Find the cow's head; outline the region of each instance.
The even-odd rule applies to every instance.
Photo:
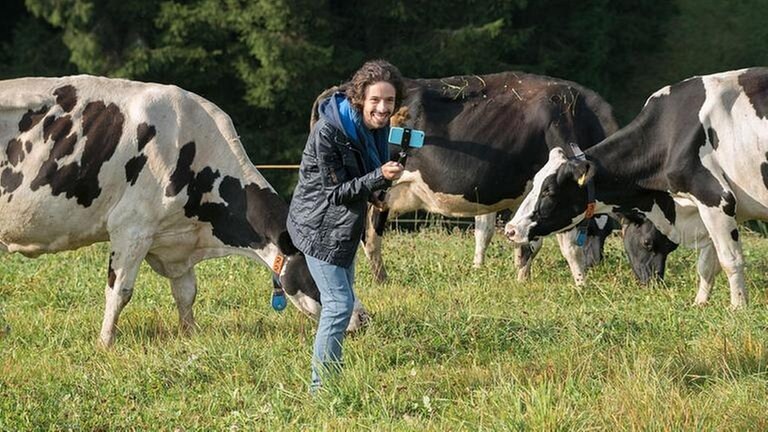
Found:
[[[287,296],[298,309],[315,320],[319,319],[321,307],[320,293],[309,271],[304,255],[297,252],[286,255],[285,267],[281,275],[280,280]],[[367,324],[369,317],[361,302],[356,297],[352,317],[347,327],[348,332],[356,331]],[[281,245],[281,249],[285,251],[295,251],[292,245],[288,247]]]
[[[663,280],[666,261],[668,255],[679,246],[663,234],[645,217],[640,216],[629,220],[625,220],[622,228],[624,245],[632,270],[641,283],[647,283],[654,279]]]
[[[572,228],[584,218],[588,200],[585,186],[594,174],[595,168],[591,162],[584,160],[569,160],[562,149],[556,148],[550,151],[548,163],[534,176],[532,189],[525,198],[515,214],[505,228],[505,233],[512,242],[519,244],[527,243],[540,237]]]

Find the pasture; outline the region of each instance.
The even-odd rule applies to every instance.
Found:
[[[553,239],[548,239],[534,266],[532,282],[516,282],[510,247],[499,235],[489,248],[486,267],[472,270],[473,235],[433,227],[416,234],[389,232],[384,241],[384,257],[389,266],[390,283],[375,286],[361,251],[358,256],[358,292],[373,317],[371,325],[345,343],[346,368],[340,379],[313,399],[308,393],[309,362],[315,323],[290,306],[281,314],[271,310],[268,269],[241,258],[212,259],[198,266],[199,291],[194,311],[200,328],[191,338],[177,335],[178,318],[168,284],[143,265],[132,300],[122,314],[114,349],[102,350],[96,344],[102,317],[108,252],[104,244],[32,260],[14,255],[0,257],[0,430],[435,430],[768,430],[768,309],[765,289],[768,285],[768,241],[753,234],[743,234],[751,307],[735,312],[729,308],[728,289],[722,274],[708,306],[691,307],[696,288],[695,251],[679,250],[670,256],[666,283],[644,288],[635,282],[617,236],[608,239],[604,264],[591,272],[587,287],[576,288]]]

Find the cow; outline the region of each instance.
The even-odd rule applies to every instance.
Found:
[[[287,205],[249,161],[229,116],[214,104],[197,95],[174,86],[82,75],[59,78],[25,78],[0,81],[0,141],[6,145],[0,156],[0,251],[21,253],[29,258],[109,240],[110,250],[105,288],[106,306],[99,341],[107,347],[113,344],[118,316],[131,297],[141,261],[145,259],[154,271],[169,279],[183,332],[195,328],[192,307],[197,292],[194,265],[201,260],[235,254],[249,257],[270,267],[293,303],[303,312],[316,317],[320,311],[319,295],[302,256],[292,244],[286,230]],[[367,317],[359,302],[350,329],[358,328]]]
[[[674,231],[677,235],[677,242],[670,240],[667,236],[655,229],[651,222],[640,215],[634,215],[629,217],[641,217],[644,221],[628,224],[624,232],[624,240],[627,244],[625,248],[638,278],[647,280],[653,277],[663,278],[666,259],[669,254],[680,246],[698,250],[697,271],[699,278],[699,287],[693,305],[702,305],[707,303],[713,286],[715,278],[721,269],[713,243],[694,203],[688,199],[676,197],[674,201],[675,210]]]
[[[407,158],[404,174],[385,195],[390,217],[419,209],[454,217],[475,217],[475,266],[482,265],[485,250],[495,230],[496,212],[517,207],[537,170],[545,164],[549,149],[566,147],[570,141],[587,148],[619,129],[610,105],[594,92],[575,83],[555,78],[518,72],[505,72],[488,75],[471,75],[434,79],[405,79],[406,95],[402,108],[392,117],[392,124],[423,130],[426,134],[424,147],[412,150]],[[381,232],[376,230],[376,210],[370,214],[363,247],[371,262],[373,274],[378,282],[387,278],[381,255]],[[586,264],[583,250],[575,245],[572,233],[559,236],[559,244],[577,284],[584,283]],[[530,260],[541,247],[540,241],[517,250],[516,259],[520,267],[518,279],[526,278],[530,270]],[[605,218],[602,224],[602,239],[588,242],[590,263],[599,260],[603,241],[608,231]],[[316,119],[318,102],[332,93],[345,89],[343,85],[325,91],[318,97],[312,112],[311,126]]]
[[[730,288],[730,301],[733,308],[745,307],[749,301],[744,278],[744,261],[738,226],[739,221],[750,219],[768,220],[768,68],[751,68],[703,76],[697,76],[663,88],[652,95],[637,117],[627,126],[597,145],[584,151],[582,158],[569,158],[560,148],[550,151],[548,162],[535,176],[533,188],[505,228],[505,233],[512,241],[521,243],[573,227],[588,217],[591,210],[642,214],[673,242],[679,244],[697,223],[703,227],[712,246],[707,248],[705,263],[716,255],[719,266],[727,276]],[[700,292],[696,303],[703,303],[709,294]],[[680,205],[682,199],[690,205]]]
[[[650,220],[646,218],[641,214],[628,214],[626,215],[617,215],[618,219],[622,220],[622,236],[625,250],[629,260],[633,273],[640,282],[646,284],[653,280],[663,280],[666,266],[667,255],[677,249],[679,245],[669,240],[669,238],[658,231]]]

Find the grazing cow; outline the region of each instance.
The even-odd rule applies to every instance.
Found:
[[[662,279],[667,255],[676,249],[679,245],[698,250],[697,272],[699,276],[699,287],[694,304],[701,305],[708,301],[716,276],[721,270],[716,251],[708,232],[699,215],[696,205],[690,199],[674,198],[675,214],[675,219],[672,225],[678,243],[672,241],[665,235],[654,228],[651,222],[640,215],[633,216],[642,218],[645,222],[626,225],[624,233],[624,242],[632,244],[625,246],[637,277],[642,280],[656,276]],[[656,274],[648,273],[654,270]]]
[[[506,235],[515,242],[524,242],[572,227],[584,219],[588,210],[643,214],[674,243],[680,243],[696,224],[703,226],[712,245],[705,254],[715,255],[729,282],[732,307],[746,306],[748,299],[744,278],[744,262],[737,221],[749,219],[768,220],[768,68],[753,68],[691,78],[660,90],[650,97],[644,108],[633,122],[601,143],[585,151],[585,159],[569,159],[561,149],[552,149],[547,164],[535,175],[533,188],[505,229]],[[689,205],[676,204],[673,198],[688,200]],[[707,292],[696,298],[699,303],[706,301]],[[588,199],[588,190],[593,190],[592,199]]]
[[[571,141],[588,148],[618,129],[609,105],[595,93],[575,83],[558,79],[516,72],[505,72],[488,75],[459,76],[439,79],[406,80],[407,95],[400,111],[393,116],[392,123],[426,131],[425,147],[410,151],[402,178],[387,192],[386,199],[390,216],[420,209],[455,217],[476,216],[476,249],[474,262],[477,267],[482,264],[484,252],[494,232],[497,211],[517,208],[536,171],[546,163],[548,151],[553,148],[566,148]],[[583,251],[572,243],[572,235],[562,235],[558,240],[577,284],[584,282],[586,264]],[[366,232],[365,251],[371,261],[374,275],[380,281],[386,278],[381,255],[381,232],[374,231],[373,214]],[[531,246],[517,251],[517,260],[521,266],[519,278],[527,277],[531,259],[541,245],[535,241]],[[593,246],[588,254],[592,261],[599,260],[602,240],[588,242]],[[333,91],[344,90],[342,86],[325,91],[317,100],[327,97]],[[317,101],[313,110],[313,123],[316,118]],[[603,230],[603,239],[609,230]]]
[[[301,254],[293,247],[285,227],[288,207],[246,157],[230,117],[209,101],[178,87],[88,76],[58,78],[30,78],[0,81],[0,142],[5,143],[5,151],[0,154],[0,249],[32,257],[109,240],[111,245],[105,293],[107,302],[99,340],[105,345],[112,345],[118,316],[131,297],[140,262],[145,258],[153,270],[169,279],[184,331],[194,327],[192,307],[197,291],[193,266],[203,259],[234,254],[244,255],[270,266],[289,296],[302,311],[317,316],[320,298]],[[351,327],[357,327],[366,316],[359,306]]]
[[[657,230],[651,221],[647,219],[641,214],[629,214],[618,216],[622,221],[622,234],[624,246],[626,252],[634,274],[641,283],[647,283],[653,280],[663,280],[666,266],[667,255],[677,249],[678,244],[672,242],[664,235]]]

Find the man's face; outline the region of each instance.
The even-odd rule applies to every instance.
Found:
[[[381,128],[386,126],[393,112],[396,98],[396,91],[393,85],[387,82],[381,81],[368,86],[365,93],[365,98],[363,106],[363,120],[366,127],[371,130]]]

